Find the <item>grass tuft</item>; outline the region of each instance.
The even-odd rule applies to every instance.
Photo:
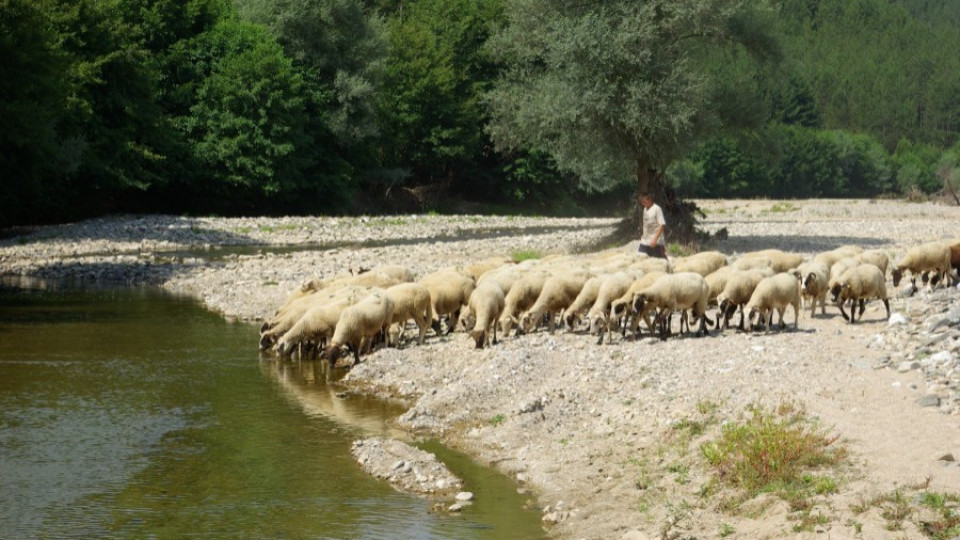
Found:
[[[536,250],[517,250],[519,251],[514,251],[511,255],[512,260],[517,263],[519,263],[525,260],[534,259],[539,259],[543,257],[543,255],[540,251]]]
[[[801,494],[830,493],[836,490],[836,484],[832,479],[810,475],[809,471],[840,464],[846,458],[846,450],[837,443],[838,437],[810,426],[803,414],[794,407],[781,405],[775,413],[756,406],[750,409],[751,416],[742,423],[731,423],[724,426],[718,439],[701,445],[701,453],[713,468],[719,481],[747,491],[751,496],[766,492],[777,493],[789,499],[801,498]]]

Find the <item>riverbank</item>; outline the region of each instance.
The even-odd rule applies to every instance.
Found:
[[[563,538],[716,538],[795,538],[796,513],[782,502],[772,502],[763,511],[731,515],[702,492],[711,475],[696,445],[717,433],[722,422],[737,420],[749,405],[794,402],[843,439],[852,458],[837,478],[837,492],[817,499],[809,510],[826,518],[799,537],[828,531],[831,538],[924,538],[918,518],[891,532],[879,504],[859,511],[863,501],[929,481],[924,490],[960,491],[960,466],[944,457],[960,454],[960,418],[957,414],[956,325],[951,319],[957,291],[891,301],[891,309],[910,318],[903,325],[888,326],[882,306],[870,304],[861,324],[848,326],[833,309],[824,317],[801,316],[801,331],[749,336],[731,333],[702,339],[680,338],[664,342],[615,340],[599,347],[586,335],[534,333],[477,352],[463,335],[428,339],[427,345],[375,352],[350,372],[344,383],[353,391],[405,398],[414,404],[399,420],[403,429],[433,435],[506,472],[537,496],[552,535]],[[156,284],[171,291],[196,296],[209,308],[233,319],[252,322],[266,317],[304,279],[380,264],[406,264],[418,274],[495,255],[564,253],[602,247],[632,251],[635,245],[603,245],[618,220],[408,216],[364,219],[292,218],[234,220],[221,218],[127,217],[45,228],[0,242],[0,275]],[[844,244],[883,249],[895,257],[919,242],[957,236],[960,208],[884,201],[701,201],[708,214],[702,225],[711,233],[726,228],[728,238],[711,247],[729,254],[770,247],[811,253]],[[697,420],[709,403],[713,426],[683,447],[674,443],[678,425]],[[256,347],[256,333],[251,326],[250,349]]]

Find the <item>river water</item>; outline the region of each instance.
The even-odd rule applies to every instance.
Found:
[[[192,301],[152,289],[0,288],[0,538],[213,538],[395,538],[428,539],[544,538],[536,509],[524,509],[526,499],[507,478],[433,442],[419,445],[439,455],[478,497],[461,515],[431,513],[427,499],[401,493],[362,472],[348,452],[352,441],[363,436],[391,434],[388,421],[402,410],[395,404],[353,397],[339,398],[320,363],[258,360],[255,326],[229,323]]]

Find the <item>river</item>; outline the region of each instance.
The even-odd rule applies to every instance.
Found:
[[[395,538],[428,539],[544,538],[537,510],[524,508],[528,501],[507,478],[433,442],[419,444],[444,460],[478,498],[460,515],[431,512],[429,500],[399,492],[362,472],[348,452],[353,439],[374,435],[391,435],[389,420],[402,411],[398,405],[354,397],[338,398],[321,365],[309,362],[295,363],[258,359],[255,326],[228,322],[192,301],[149,288],[33,287],[0,287],[0,536],[7,538],[179,538],[187,537],[276,538]]]

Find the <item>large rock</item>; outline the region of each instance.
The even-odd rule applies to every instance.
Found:
[[[423,495],[444,495],[459,492],[463,482],[448,470],[434,455],[397,440],[374,437],[355,441],[351,449],[352,454],[366,472],[376,477],[387,480],[396,488],[405,492]]]

